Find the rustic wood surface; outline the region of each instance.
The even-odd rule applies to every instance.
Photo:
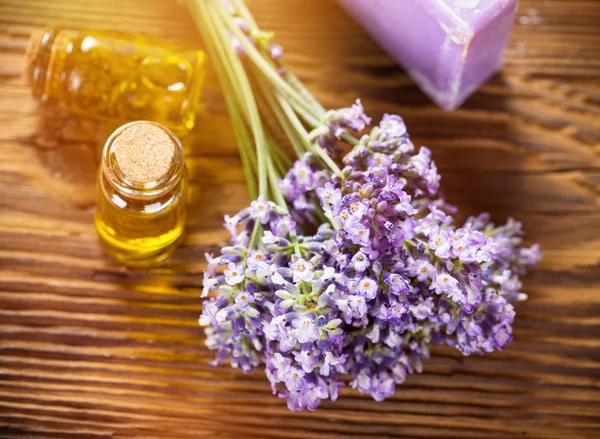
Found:
[[[251,5],[262,27],[276,31],[292,68],[327,107],[340,107],[360,96],[371,116],[394,111],[404,116],[416,143],[430,145],[443,176],[445,191],[464,216],[487,210],[500,222],[510,215],[524,221],[528,242],[541,242],[545,259],[524,281],[530,300],[518,306],[514,341],[504,352],[482,357],[464,357],[448,349],[437,349],[422,375],[410,377],[391,400],[379,404],[346,388],[337,403],[324,403],[317,412],[291,413],[271,391],[261,371],[247,376],[225,367],[212,369],[197,318],[201,310],[200,290],[205,251],[215,251],[226,235],[220,228],[222,215],[236,211],[248,202],[234,139],[215,78],[209,78],[197,129],[186,142],[191,178],[189,233],[185,242],[166,267],[147,273],[124,270],[100,251],[92,221],[97,150],[108,130],[34,101],[19,76],[28,33],[48,23],[74,28],[99,27],[144,32],[196,44],[200,42],[185,8],[172,0],[0,0],[0,437],[5,438],[381,438],[419,437],[442,438],[600,438],[600,1],[522,0],[507,54],[506,66],[457,112],[445,113],[433,106],[408,78],[332,0],[253,0]]]

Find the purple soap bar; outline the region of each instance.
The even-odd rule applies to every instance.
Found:
[[[516,9],[517,0],[338,0],[404,68],[426,94],[442,108],[450,110],[459,106],[486,80],[501,67],[505,48]]]

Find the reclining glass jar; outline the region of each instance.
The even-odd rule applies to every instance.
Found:
[[[32,89],[33,96],[38,99],[49,98],[59,100],[73,113],[94,119],[122,122],[137,120],[152,120],[168,127],[179,134],[183,134],[193,127],[200,100],[200,94],[205,74],[205,54],[201,51],[166,42],[153,37],[108,31],[70,31],[54,28],[46,28],[31,35],[26,54],[25,77]]]

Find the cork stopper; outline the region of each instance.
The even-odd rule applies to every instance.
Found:
[[[174,158],[176,145],[169,135],[157,125],[147,122],[138,122],[128,125],[114,140],[112,149],[118,166],[125,177],[132,180],[144,183],[160,180],[165,177],[168,173]]]
[[[34,73],[37,64],[38,64],[41,53],[40,49],[48,29],[37,29],[31,33],[26,49],[24,60],[24,67],[22,76],[28,85],[32,85]]]

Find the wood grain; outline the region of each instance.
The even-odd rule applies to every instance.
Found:
[[[76,119],[51,106],[36,104],[19,78],[27,34],[48,23],[75,28],[98,27],[145,32],[198,45],[198,36],[184,7],[167,0],[0,0],[0,437],[5,438],[407,438],[600,438],[600,31],[600,1],[522,0],[503,71],[480,89],[460,110],[448,114],[434,107],[356,24],[332,0],[255,0],[250,4],[263,28],[275,30],[294,71],[327,107],[340,107],[360,96],[372,117],[393,111],[404,115],[415,142],[430,145],[443,176],[444,190],[465,216],[487,209],[498,222],[510,216],[523,220],[529,242],[540,242],[546,258],[524,281],[530,300],[519,306],[514,341],[502,354],[464,358],[449,349],[436,349],[423,375],[410,377],[391,400],[379,404],[346,388],[337,403],[325,403],[317,412],[292,413],[271,393],[262,372],[246,375],[225,367],[212,369],[197,320],[202,305],[199,296],[204,252],[216,250],[226,234],[220,229],[222,216],[242,208],[248,201],[234,139],[215,78],[210,76],[197,129],[186,141],[191,177],[190,217],[186,241],[166,267],[147,273],[124,270],[104,255],[98,245],[92,220],[97,150],[111,128]]]

